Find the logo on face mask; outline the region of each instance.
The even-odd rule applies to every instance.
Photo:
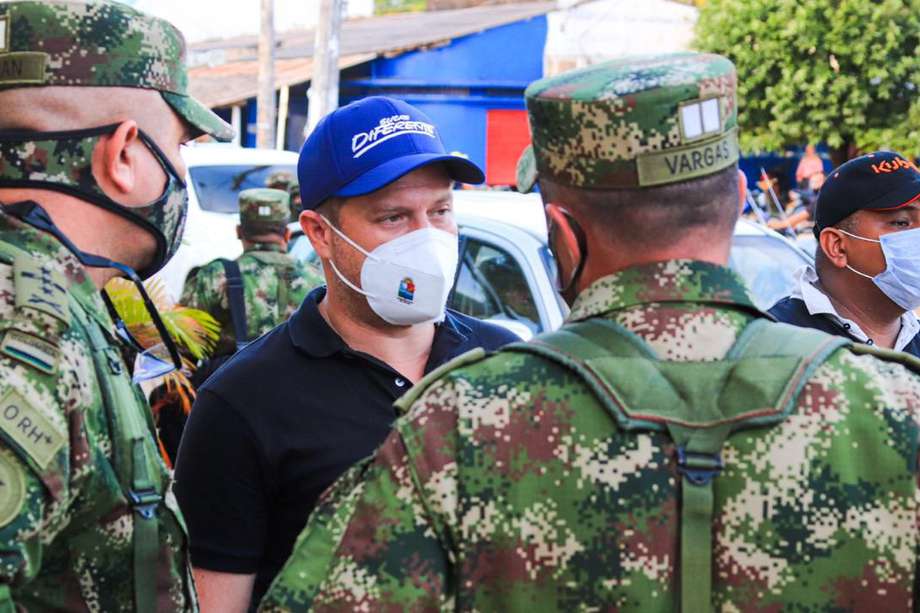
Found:
[[[414,300],[416,287],[414,281],[409,277],[405,277],[400,283],[398,293],[398,300],[407,304],[411,304]]]

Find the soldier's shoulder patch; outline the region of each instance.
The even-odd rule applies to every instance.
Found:
[[[37,336],[17,329],[10,329],[2,333],[2,340],[0,340],[0,352],[11,358],[47,374],[51,374],[55,372],[60,354],[60,350],[55,344]]]
[[[30,400],[15,390],[11,389],[0,396],[0,435],[4,435],[8,440],[23,451],[42,471],[46,470],[66,441],[65,434],[59,431],[35,406]]]
[[[16,518],[19,514],[26,497],[25,479],[22,466],[6,451],[0,449],[0,527],[4,527]]]
[[[28,255],[23,254],[15,256],[14,267],[15,308],[20,309],[32,309],[49,315],[67,324],[70,322],[67,283],[62,274],[44,263]]]

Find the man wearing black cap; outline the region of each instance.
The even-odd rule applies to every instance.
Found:
[[[457,228],[452,211],[452,181],[482,183],[482,171],[468,160],[446,153],[433,123],[418,110],[398,100],[374,96],[339,109],[322,120],[301,149],[298,171],[303,207],[300,224],[322,260],[327,286],[311,292],[291,319],[243,349],[201,388],[183,438],[176,467],[176,493],[187,519],[193,567],[203,609],[225,612],[242,611],[258,602],[285,561],[320,494],[351,465],[371,454],[387,435],[397,414],[391,404],[427,372],[476,347],[492,350],[518,339],[509,331],[445,309],[458,260]]]
[[[894,152],[877,152],[851,160],[833,171],[823,186],[818,197],[814,231],[818,241],[814,266],[800,270],[797,291],[772,307],[769,312],[780,321],[852,338],[858,341],[920,356],[920,323],[913,311],[920,306],[920,171],[911,161]]]

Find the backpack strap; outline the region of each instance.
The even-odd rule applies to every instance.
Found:
[[[684,613],[711,610],[712,570],[712,519],[714,508],[713,480],[723,469],[721,450],[731,433],[744,428],[776,425],[789,415],[802,388],[814,372],[836,349],[853,343],[847,339],[757,319],[742,332],[724,359],[718,362],[682,363],[661,361],[650,346],[633,333],[608,319],[596,318],[566,325],[556,332],[541,335],[529,343],[514,343],[503,350],[536,354],[565,366],[581,378],[624,431],[667,431],[676,446],[678,471],[681,475],[681,556],[680,563],[681,609]],[[736,407],[736,398],[744,398],[748,404]]]
[[[75,299],[71,297],[71,313],[86,331],[111,432],[116,470],[124,492],[135,514],[133,521],[133,572],[135,611],[142,613],[152,613],[156,610],[159,543],[157,511],[162,501],[163,486],[151,450],[154,429],[149,411],[142,410],[141,402],[127,375],[118,349],[110,344],[97,323],[86,316]]]
[[[246,346],[249,342],[243,280],[238,262],[224,259],[220,260],[224,270],[227,282],[226,286],[237,351]]]

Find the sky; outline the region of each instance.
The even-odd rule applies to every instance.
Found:
[[[122,0],[141,10],[151,13],[169,20],[181,30],[190,43],[215,38],[222,38],[244,34],[257,34],[259,26],[259,0]],[[318,0],[275,0],[275,24],[278,31],[312,26],[315,22],[318,11]]]

